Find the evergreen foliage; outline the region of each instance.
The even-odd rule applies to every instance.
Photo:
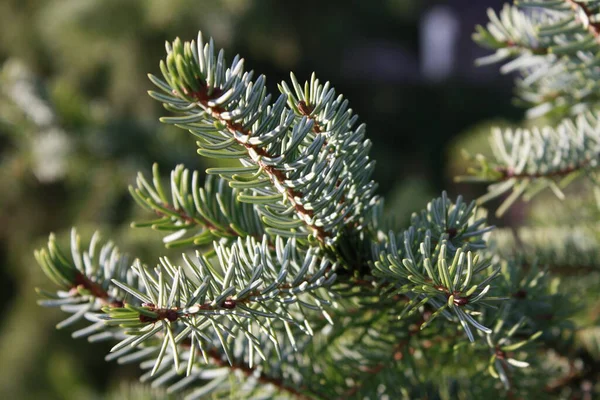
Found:
[[[518,72],[517,87],[520,103],[529,108],[528,115],[532,118],[547,115],[552,120],[567,117],[553,126],[521,130],[494,131],[491,141],[495,159],[491,161],[482,156],[475,156],[478,166],[471,171],[472,176],[461,179],[493,182],[488,193],[478,201],[483,202],[507,192],[512,191],[496,214],[502,215],[521,195],[528,199],[548,186],[559,197],[564,198],[563,188],[582,174],[595,182],[595,174],[590,172],[596,165],[598,154],[598,122],[596,113],[598,86],[597,56],[600,43],[600,25],[596,19],[600,4],[596,1],[565,0],[561,1],[518,1],[515,6],[506,5],[498,15],[492,10],[487,11],[490,21],[486,27],[478,26],[473,38],[482,46],[495,50],[494,54],[478,60],[479,64],[505,62],[500,71],[507,73]]]
[[[540,393],[574,397],[600,388],[576,386],[595,371],[576,367],[576,345],[590,355],[599,354],[600,331],[575,324],[576,302],[561,286],[551,267],[596,266],[597,227],[522,227],[514,233],[488,225],[485,210],[459,196],[453,203],[444,192],[413,217],[405,230],[389,221],[371,178],[375,163],[368,157],[371,144],[345,98],[313,75],[303,84],[292,74],[288,82],[281,82],[276,98],[267,93],[265,77],[244,70],[244,60],[238,56],[228,63],[223,52],[200,33],[195,41],[166,43],[166,58],[160,62],[162,77],[148,76],[157,89],[148,93],[170,113],[160,121],[191,132],[203,157],[238,161],[236,165],[209,168],[203,185],[200,174],[177,165],[165,184],[155,164],[151,180],[140,174],[129,192],[150,217],[132,226],[165,232],[164,246],[185,248],[180,260],[162,256],[154,266],[122,254],[112,242],[102,243],[97,234],[84,246],[74,229],[67,247],[51,236],[47,247],[36,252],[36,260],[59,291],[39,290],[41,306],[58,307],[70,315],[56,326],[60,329],[87,321],[72,337],[114,343],[106,361],[140,364],[142,381],[187,398],[479,398],[501,394],[509,398],[539,398]],[[599,148],[596,85],[600,1],[540,0],[505,7],[499,16],[490,11],[488,28],[478,27],[474,40],[496,51],[481,63],[510,60],[501,69],[506,72],[519,71],[518,93],[533,117],[547,113],[556,126],[492,132],[494,160],[475,155],[476,165],[463,180],[493,182],[480,204],[511,191],[497,211],[500,216],[521,197],[528,200],[547,186],[562,199],[565,186],[581,176],[584,189],[596,184],[595,170]],[[553,357],[572,365],[574,377],[561,378],[560,362],[547,363]]]

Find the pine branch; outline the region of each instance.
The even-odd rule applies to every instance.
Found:
[[[429,322],[436,309],[428,304],[418,310],[423,314],[408,315],[401,319],[397,318],[398,303],[405,303],[399,296],[387,297],[385,293],[373,293],[370,297],[362,296],[362,307],[357,310],[347,310],[351,322],[342,335],[333,337],[338,341],[333,346],[338,356],[333,363],[341,369],[341,375],[353,382],[339,398],[369,396],[376,392],[380,396],[387,395],[391,398],[413,398],[427,394],[433,396],[443,392],[442,387],[432,386],[429,393],[427,383],[444,375],[444,371],[450,371],[450,376],[456,378],[467,365],[480,372],[484,370],[494,377],[508,384],[507,375],[515,375],[514,368],[526,368],[529,364],[521,360],[525,358],[535,359],[535,347],[530,345],[540,337],[534,326],[516,310],[506,307],[499,313],[490,308],[482,309],[481,323],[493,327],[493,331],[469,346],[465,346],[464,335],[448,330],[444,323],[438,320]],[[507,298],[502,304],[506,306],[524,300],[515,298]],[[522,391],[520,387],[510,386],[507,391]],[[536,291],[532,289],[530,298],[536,298]],[[338,313],[338,318],[343,318],[343,314]],[[504,286],[501,281],[496,286]],[[541,283],[541,288],[548,288]]]
[[[589,2],[573,0],[564,0],[571,8],[575,12],[577,16],[577,20],[584,26],[591,35],[595,37],[597,41],[600,40],[600,22],[594,20],[597,13],[591,8],[598,8],[598,6],[594,6]]]
[[[492,10],[488,11],[490,21],[486,28],[478,27],[474,39],[482,46],[496,50],[494,54],[478,60],[479,64],[488,64],[513,59],[500,68],[502,73],[518,71],[523,78],[517,81],[521,101],[532,108],[527,113],[532,118],[551,113],[563,116],[594,108],[598,103],[596,62],[594,57],[600,49],[600,42],[598,38],[598,23],[595,15],[598,11],[598,5],[593,3],[571,0],[557,1],[514,1],[521,8],[533,8],[527,13],[521,12],[518,7],[505,6],[498,17]]]
[[[479,283],[475,284],[473,278],[485,272],[492,264],[469,251],[485,248],[482,235],[493,228],[483,226],[485,218],[476,219],[476,211],[474,203],[466,206],[459,197],[455,206],[444,195],[440,198],[432,201],[420,215],[413,216],[412,227],[397,236],[391,231],[382,247],[374,245],[373,250],[375,260],[373,274],[394,285],[394,294],[400,293],[408,296],[410,300],[399,317],[426,304],[430,304],[436,311],[427,322],[420,327],[423,328],[440,314],[451,320],[452,316],[447,310],[453,311],[455,320],[459,321],[470,340],[474,340],[469,324],[487,334],[492,332],[469,315],[468,309],[478,302],[486,299],[486,294],[490,288],[489,282],[495,278],[499,270],[483,277]],[[396,243],[403,243],[402,248]]]
[[[36,260],[46,275],[60,288],[55,294],[38,288],[37,292],[44,298],[37,303],[46,307],[58,307],[71,315],[57,325],[58,330],[67,327],[83,319],[90,320],[92,324],[76,331],[72,334],[74,338],[87,337],[90,342],[120,338],[119,330],[107,328],[97,319],[102,307],[122,307],[127,299],[127,294],[110,280],[115,279],[126,282],[133,287],[139,287],[136,277],[129,272],[129,256],[120,253],[118,249],[111,241],[100,246],[100,236],[95,233],[86,252],[81,250],[81,240],[74,228],[71,232],[71,253],[68,257],[56,243],[56,237],[51,235],[46,249],[41,249],[35,252]]]
[[[305,253],[298,250],[293,238],[285,244],[277,238],[275,250],[270,250],[265,241],[259,243],[248,237],[246,245],[240,240],[231,248],[216,244],[215,249],[222,273],[203,256],[199,255],[198,265],[186,257],[187,268],[195,278],[188,278],[180,267],[175,267],[165,258],[153,273],[137,261],[132,269],[110,242],[97,252],[97,235],[87,252],[79,251],[79,238],[73,230],[71,257],[65,255],[56,244],[54,237],[50,239],[48,250],[41,250],[35,254],[45,272],[58,284],[67,290],[55,295],[39,290],[48,299],[39,303],[46,306],[58,306],[73,315],[57,326],[64,327],[84,317],[94,323],[75,332],[74,337],[88,337],[91,341],[120,339],[106,359],[122,362],[141,361],[149,357],[153,362],[150,377],[158,373],[163,380],[165,358],[172,360],[173,375],[167,371],[168,377],[179,375],[179,357],[188,361],[186,376],[195,378],[196,357],[190,354],[200,354],[206,359],[214,359],[216,349],[213,344],[220,343],[232,369],[247,372],[254,370],[255,357],[282,357],[278,334],[284,325],[294,350],[300,345],[294,337],[294,325],[306,334],[314,334],[306,315],[313,311],[319,311],[331,322],[324,307],[330,303],[324,290],[335,280],[334,268],[326,261],[320,261],[312,249]],[[271,383],[281,390],[294,394],[294,388],[280,379],[261,373],[258,383]],[[248,346],[249,356],[240,356],[235,349],[243,342]],[[179,382],[173,390],[180,390],[187,385]],[[240,333],[242,342],[230,341]],[[181,347],[186,339],[189,343],[185,352]],[[283,322],[277,328],[270,320]],[[101,307],[107,315],[97,314]]]
[[[596,168],[600,151],[600,123],[596,115],[588,113],[577,116],[575,122],[567,118],[554,128],[508,129],[503,132],[497,128],[492,131],[491,142],[495,160],[491,161],[480,154],[471,159],[479,165],[468,170],[471,176],[456,177],[456,181],[495,182],[488,187],[488,193],[478,199],[478,203],[483,203],[510,191],[512,192],[498,209],[496,214],[500,216],[517,200],[522,196],[528,200],[544,189],[548,187],[562,200],[565,196],[561,190],[579,176],[585,174],[594,180],[589,172]]]
[[[176,265],[165,257],[152,269],[137,260],[132,265],[109,242],[98,252],[96,238],[84,253],[73,231],[70,257],[62,253],[52,236],[48,248],[35,253],[45,273],[62,289],[55,294],[42,291],[45,306],[58,306],[71,315],[59,328],[84,318],[93,322],[73,335],[116,342],[106,360],[138,364],[145,372],[140,380],[175,394],[194,386],[187,398],[224,397],[267,398],[286,396],[302,399],[364,397],[414,398],[497,395],[499,385],[492,379],[471,379],[485,371],[503,384],[508,397],[539,394],[531,383],[543,381],[530,370],[523,386],[520,371],[536,361],[535,348],[546,349],[573,330],[568,322],[574,307],[570,294],[559,293],[549,274],[534,263],[520,263],[516,256],[558,258],[591,251],[580,237],[559,237],[560,243],[528,236],[566,250],[566,254],[526,251],[527,239],[503,245],[474,203],[450,202],[445,193],[413,217],[407,230],[385,233],[381,199],[374,195],[376,185],[371,179],[374,163],[369,157],[370,143],[345,99],[313,75],[302,86],[292,73],[290,83],[279,84],[281,94],[273,104],[265,90],[265,77],[243,72],[243,61],[238,56],[228,65],[222,51],[216,52],[212,40],[205,44],[200,33],[197,43],[167,43],[167,57],[160,65],[164,80],[149,76],[161,91],[149,93],[175,115],[161,120],[188,130],[198,138],[199,154],[209,157],[238,159],[240,166],[208,169],[206,183],[201,188],[198,174],[179,166],[172,172],[167,191],[154,165],[152,183],[140,174],[131,194],[142,207],[158,215],[158,219],[136,224],[172,233],[163,239],[168,246],[213,244],[213,250],[193,257],[183,254],[184,265]],[[582,102],[594,102],[596,53],[600,48],[594,14],[599,6],[590,2],[550,0],[525,3],[543,9],[530,14],[505,6],[499,17],[491,13],[487,29],[479,28],[477,40],[498,51],[487,62],[516,58],[503,67],[503,71],[521,70],[524,99],[539,107],[534,112],[556,111],[564,100],[569,112],[582,109]],[[589,113],[551,128],[494,132],[495,161],[478,156],[471,180],[496,182],[484,200],[512,190],[500,213],[522,195],[529,198],[546,186],[562,196],[561,187],[582,173],[592,174],[600,150],[597,115]],[[487,248],[488,237],[495,237],[497,247]],[[338,264],[347,268],[336,283]]]
[[[114,351],[129,345],[137,347],[160,331],[164,334],[162,348],[172,347],[174,366],[178,369],[177,343],[189,337],[192,341],[207,342],[220,342],[230,362],[233,362],[232,353],[223,338],[239,333],[247,337],[249,347],[264,359],[261,349],[263,343],[252,335],[253,325],[265,328],[265,318],[281,321],[286,325],[293,324],[306,334],[312,334],[312,329],[306,317],[306,311],[319,311],[330,320],[324,307],[331,303],[325,290],[335,280],[335,266],[331,267],[326,260],[320,260],[314,250],[299,255],[293,238],[284,245],[281,239],[277,239],[275,255],[270,250],[265,239],[261,244],[248,237],[245,244],[240,239],[230,248],[215,243],[215,250],[221,270],[216,269],[206,257],[198,254],[198,264],[184,257],[187,267],[195,279],[190,279],[181,267],[175,267],[165,258],[154,271],[149,271],[138,263],[133,269],[144,284],[143,292],[117,281],[113,282],[142,303],[141,307],[126,305],[122,308],[106,308],[106,324],[127,328],[125,339],[114,347]],[[270,328],[267,335],[278,344],[278,334]],[[162,360],[160,356],[153,367],[154,372],[160,367]],[[255,361],[249,360],[250,366]]]
[[[199,186],[199,175],[197,171],[191,173],[180,164],[171,172],[170,185],[170,194],[162,185],[157,164],[154,164],[152,184],[140,173],[137,179],[137,188],[130,187],[130,191],[135,200],[144,208],[155,213],[161,219],[131,224],[135,227],[147,227],[172,233],[164,238],[167,248],[191,244],[198,245],[205,245],[222,238],[233,239],[250,236],[260,240],[265,232],[256,205],[237,201],[240,190],[229,187],[225,180],[209,175],[203,187]]]
[[[314,78],[301,89],[296,81],[292,79],[296,91],[303,94],[282,94],[272,106],[264,88],[264,77],[259,77],[254,83],[251,79],[252,73],[242,73],[242,60],[235,58],[230,69],[226,69],[222,51],[216,57],[212,41],[205,45],[200,34],[197,48],[195,42],[182,44],[179,40],[168,46],[167,62],[160,65],[166,82],[152,76],[150,80],[166,93],[149,92],[152,96],[183,116],[163,118],[163,122],[177,124],[199,137],[200,154],[211,157],[238,158],[244,170],[235,172],[224,170],[216,172],[229,181],[232,187],[249,190],[252,195],[239,195],[237,200],[258,204],[268,233],[298,237],[311,235],[321,243],[328,246],[334,243],[343,226],[352,224],[355,230],[361,231],[364,216],[374,203],[373,193],[375,186],[370,177],[374,164],[368,157],[370,143],[364,140],[364,126],[353,129],[356,119],[340,96],[336,97],[329,84],[322,85]],[[286,108],[286,101],[290,102],[291,108]]]
[[[527,16],[516,8],[505,5],[498,16],[492,9],[487,9],[487,14],[490,20],[486,28],[480,25],[476,25],[476,31],[473,35],[473,40],[482,46],[497,51],[494,55],[478,59],[477,64],[482,65],[503,61],[508,58],[523,54],[544,55],[549,54],[549,44],[544,38],[540,38],[530,20]],[[516,25],[520,29],[513,29]]]
[[[475,40],[487,47],[497,49],[495,54],[484,59],[482,63],[502,61],[514,57],[513,61],[507,63],[500,70],[505,73],[519,71],[523,78],[518,82],[523,100],[535,106],[529,112],[530,116],[539,116],[555,110],[558,115],[579,113],[574,122],[568,117],[554,127],[508,130],[502,132],[498,129],[493,131],[492,144],[495,160],[491,162],[481,155],[471,158],[478,166],[469,170],[470,177],[458,177],[458,181],[495,182],[488,187],[488,193],[477,200],[482,203],[509,192],[510,193],[495,214],[501,217],[520,196],[528,200],[545,188],[549,188],[562,200],[565,196],[561,190],[579,176],[586,175],[595,183],[595,179],[590,173],[597,165],[599,149],[598,120],[595,112],[581,113],[598,103],[596,86],[598,81],[595,56],[600,50],[598,39],[598,25],[594,15],[599,5],[572,0],[558,1],[519,1],[518,6],[534,8],[527,14],[515,7],[505,6],[498,17],[493,11],[489,11],[490,22],[486,29],[479,27]],[[547,48],[547,55],[537,55],[529,50],[508,51],[514,43],[523,48]]]
[[[284,183],[286,179],[285,175],[275,167],[261,160],[263,158],[274,159],[276,156],[261,148],[250,143],[245,143],[239,139],[235,139],[238,143],[246,148],[252,159],[260,169],[266,173],[274,186],[282,192],[287,201],[291,203],[301,220],[308,221],[307,225],[313,230],[317,239],[323,242],[327,238],[331,236],[331,232],[326,232],[322,227],[310,222],[314,216],[313,211],[305,208],[303,204],[295,199],[304,197],[304,193],[291,187],[287,187]],[[210,109],[211,115],[215,120],[223,123],[232,135],[240,134],[247,137],[253,136],[254,133],[240,125],[236,125],[222,116],[225,111],[218,107],[211,108],[208,103],[210,99],[206,87],[205,91],[191,93],[204,108]],[[305,136],[307,129],[313,129],[315,123],[311,124],[307,124],[297,131],[299,136]]]

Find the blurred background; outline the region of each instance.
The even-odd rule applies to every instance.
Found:
[[[472,60],[487,53],[473,44],[470,37],[476,23],[486,23],[486,8],[499,9],[504,1],[346,0],[342,1],[200,0],[1,0],[0,5],[0,316],[0,399],[65,399],[104,398],[107,392],[138,375],[136,369],[106,363],[103,358],[111,345],[94,345],[71,339],[70,332],[54,330],[61,312],[37,307],[34,286],[52,287],[33,259],[33,250],[44,245],[49,231],[64,236],[75,225],[85,237],[98,228],[125,250],[152,264],[163,249],[157,234],[129,229],[129,223],[141,215],[126,191],[138,170],[147,171],[157,161],[166,175],[178,162],[202,171],[209,165],[196,155],[194,142],[184,131],[159,124],[158,118],[165,111],[145,93],[152,87],[145,74],[159,73],[158,62],[164,55],[164,42],[175,38],[194,39],[199,29],[216,39],[217,46],[225,48],[230,60],[237,52],[245,58],[247,67],[267,76],[271,90],[293,70],[302,81],[314,70],[322,81],[330,80],[368,126],[368,135],[373,143],[372,157],[377,160],[375,178],[390,210],[403,221],[443,190],[473,199],[486,188],[452,184],[452,177],[464,171],[459,149],[465,144],[475,151],[486,151],[489,125],[519,123],[524,111],[512,106],[512,77],[500,76],[495,67],[475,68]]]

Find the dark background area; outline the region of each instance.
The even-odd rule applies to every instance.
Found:
[[[520,121],[523,111],[512,106],[512,77],[501,76],[494,67],[476,69],[473,60],[487,53],[470,41],[475,24],[487,22],[486,8],[499,9],[503,2],[458,0],[441,2],[412,0],[347,1],[171,1],[65,0],[59,1],[3,0],[0,4],[0,311],[0,398],[101,398],[107,390],[139,372],[104,362],[103,356],[111,346],[72,340],[69,332],[53,330],[61,312],[37,307],[34,286],[51,287],[34,261],[32,250],[43,245],[50,231],[66,237],[71,226],[77,226],[85,237],[98,228],[104,236],[112,238],[123,248],[152,264],[162,249],[158,235],[129,229],[129,223],[141,214],[126,192],[138,170],[148,171],[156,160],[165,174],[179,162],[196,169],[205,169],[209,162],[196,156],[194,141],[183,131],[161,125],[158,121],[164,110],[145,93],[152,87],[145,73],[159,74],[158,62],[164,55],[164,41],[179,38],[193,40],[200,29],[225,49],[229,59],[239,52],[246,60],[246,67],[266,75],[272,93],[277,93],[276,84],[294,71],[302,82],[314,70],[321,81],[330,80],[367,125],[377,166],[374,178],[380,183],[379,193],[388,197],[388,207],[403,220],[443,190],[465,194],[469,200],[485,189],[453,185],[452,178],[462,167],[455,143],[484,131],[490,120]]]

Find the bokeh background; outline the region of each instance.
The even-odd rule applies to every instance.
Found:
[[[141,215],[126,191],[138,170],[148,171],[155,160],[166,175],[178,162],[201,171],[209,165],[196,155],[194,141],[182,130],[161,125],[158,121],[164,110],[145,93],[152,87],[145,74],[159,73],[158,62],[164,54],[164,41],[176,38],[193,39],[200,28],[230,55],[242,54],[250,68],[267,76],[272,93],[292,69],[302,81],[314,70],[322,81],[330,80],[367,124],[377,165],[375,178],[380,184],[379,193],[386,196],[387,206],[399,219],[407,222],[409,215],[443,190],[465,194],[470,200],[482,192],[484,187],[456,186],[451,179],[465,169],[458,150],[466,143],[477,151],[485,149],[489,124],[519,123],[524,111],[512,106],[512,77],[501,76],[494,67],[476,68],[472,60],[486,53],[470,41],[475,24],[487,22],[486,8],[500,9],[503,0],[454,1],[396,0],[290,1],[252,0],[1,0],[0,11],[0,399],[66,399],[103,398],[124,382],[136,378],[137,370],[106,363],[103,358],[110,346],[73,340],[68,331],[55,331],[61,312],[37,307],[34,286],[50,286],[33,259],[33,249],[43,246],[50,231],[65,237],[73,225],[85,236],[98,229],[124,249],[151,264],[163,249],[158,235],[129,228],[129,223]]]

